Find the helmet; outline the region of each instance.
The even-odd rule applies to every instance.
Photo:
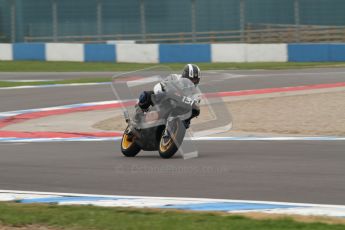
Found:
[[[139,99],[138,105],[142,110],[146,111],[149,108],[152,103],[151,97],[153,93],[152,91],[144,91],[140,94]]]
[[[199,85],[198,84],[200,80],[200,70],[198,66],[194,64],[188,64],[184,67],[182,75],[183,78],[187,78],[192,81],[195,85]]]

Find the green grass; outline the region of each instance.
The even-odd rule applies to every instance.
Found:
[[[28,61],[17,61],[13,62],[7,61],[0,61],[0,72],[98,72],[134,71],[155,66],[155,64],[118,63],[93,63],[71,62],[50,62]],[[288,62],[290,63],[197,63],[202,70],[210,70],[243,69],[296,69],[305,68],[328,67],[345,67],[345,63],[329,63],[325,62],[319,63],[315,62],[309,63],[294,63]],[[28,86],[37,85],[59,84],[80,83],[85,83],[108,82],[112,79],[108,78],[101,78],[96,76],[94,78],[74,79],[53,81],[33,82],[14,82],[0,81],[0,87]],[[185,64],[183,63],[175,63],[171,64],[160,65],[170,67],[173,71],[180,72]]]
[[[93,62],[88,63],[76,62],[51,62],[29,61],[0,61],[0,72],[80,72],[114,71],[131,71],[145,68],[153,66],[154,64],[119,63]],[[278,69],[301,68],[324,67],[345,67],[345,63],[339,62],[333,63],[323,62],[293,63],[295,62],[279,63],[264,62],[266,63],[197,63],[202,70],[231,69]],[[174,63],[172,64],[165,64],[163,65],[168,66],[174,70],[181,70],[186,63]]]
[[[139,209],[113,208],[107,208],[87,206],[66,206],[44,205],[27,205],[12,203],[0,203],[0,225],[14,226],[37,225],[51,226],[66,229],[120,229],[182,229],[186,230],[215,229],[230,229],[242,230],[240,229],[271,230],[275,229],[284,230],[290,229],[311,230],[320,230],[328,229],[333,230],[344,229],[345,225],[336,224],[310,223],[297,222],[288,218],[277,219],[257,220],[251,219],[241,216],[223,215],[212,213],[166,211]]]

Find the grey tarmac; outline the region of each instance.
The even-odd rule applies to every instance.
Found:
[[[162,161],[156,152],[142,153],[135,158],[126,158],[121,155],[118,142],[80,142],[58,143],[0,144],[0,189],[88,193],[128,195],[200,197],[260,200],[338,204],[345,204],[345,141],[339,141],[218,141],[198,141],[197,145],[200,152],[200,158],[188,160],[177,158]],[[345,69],[310,69],[308,70],[290,70],[274,71],[258,70],[210,71],[206,72],[202,87],[204,92],[241,90],[345,82]],[[110,85],[82,86],[56,88],[0,90],[0,111],[6,111],[37,108],[95,101],[114,100]],[[86,73],[65,75],[61,73],[46,75],[39,73],[42,79],[57,77],[78,78]],[[29,74],[16,73],[18,79]],[[4,74],[0,74],[0,79],[4,79]],[[28,76],[36,78],[35,73]]]
[[[61,143],[48,143],[10,144],[0,145],[0,189],[58,192],[69,192],[99,194],[158,196],[177,197],[194,197],[256,200],[312,203],[345,204],[345,156],[344,152],[345,142],[272,141],[197,141],[196,145],[199,150],[199,158],[184,160],[179,156],[168,160],[160,159],[157,152],[140,152],[136,158],[124,158],[120,151],[119,142],[109,142]]]
[[[202,92],[216,92],[233,91],[255,89],[283,87],[306,85],[336,83],[341,82],[345,82],[345,69],[311,69],[302,71],[293,70],[289,71],[285,70],[255,70],[211,71],[206,71],[200,87]],[[110,85],[98,85],[96,86],[79,86],[51,88],[0,90],[0,112],[54,106],[70,104],[110,100],[115,100]],[[74,78],[78,78],[99,75],[109,76],[110,80],[113,73],[50,73],[45,78],[53,77],[58,74],[62,79]],[[17,78],[25,79],[27,75],[33,77],[37,74],[43,78],[45,73],[9,73]],[[0,76],[7,76],[8,73],[0,73]]]

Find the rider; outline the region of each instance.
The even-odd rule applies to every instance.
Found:
[[[177,81],[181,79],[182,78],[186,78],[193,82],[196,87],[199,83],[200,79],[200,69],[197,65],[193,64],[187,64],[184,68],[182,73],[181,75],[177,74],[173,74],[163,81],[155,85],[152,91],[145,91],[140,94],[139,101],[137,105],[140,109],[142,111],[136,111],[139,112],[144,112],[148,111],[149,107],[154,105],[152,101],[150,97],[154,94],[159,94],[164,93],[165,89],[164,84],[165,81]],[[185,121],[185,125],[187,129],[188,128],[190,124],[190,120],[195,117],[197,117],[200,113],[200,107],[195,107],[197,108],[193,108],[191,117]]]

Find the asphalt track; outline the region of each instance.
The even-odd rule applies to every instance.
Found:
[[[144,153],[132,159],[122,157],[118,142],[91,142],[7,144],[0,144],[0,189],[89,193],[127,195],[168,196],[199,197],[300,202],[336,204],[345,204],[345,141],[252,141],[248,142],[238,141],[199,141],[195,143],[199,150],[200,157],[188,161],[178,157],[170,160],[161,160],[155,152]],[[254,71],[208,72],[203,83],[207,91],[223,91],[304,85],[341,82],[345,82],[345,69],[317,69],[298,71]],[[1,111],[17,110],[94,101],[113,100],[113,95],[108,85],[96,86],[71,87],[36,89],[0,90],[0,103]],[[20,74],[13,74],[18,79],[23,79]],[[1,74],[2,79],[9,78]]]
[[[232,71],[209,71],[204,74],[204,78],[200,87],[203,92],[211,92],[232,91],[252,89],[270,88],[292,86],[345,82],[345,69],[313,69],[315,70],[288,71],[284,70],[280,71],[268,71],[264,70],[254,71],[246,71],[242,70]],[[105,85],[99,86],[84,86],[31,89],[26,89],[0,90],[0,112],[62,105],[69,104],[109,100],[115,99],[109,86]],[[32,73],[0,73],[0,80],[7,80],[50,79],[66,79],[101,76],[111,79],[112,73],[46,73],[36,73],[36,75]]]

